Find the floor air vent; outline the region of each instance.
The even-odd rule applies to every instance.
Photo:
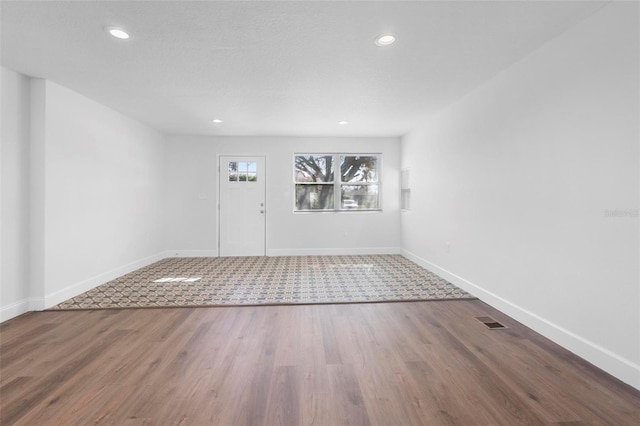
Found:
[[[484,324],[487,328],[492,329],[503,329],[508,328],[491,317],[476,317],[477,320]]]

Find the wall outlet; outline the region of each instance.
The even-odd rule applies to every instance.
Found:
[[[445,251],[446,253],[450,253],[451,249],[451,243],[447,241],[445,244]]]

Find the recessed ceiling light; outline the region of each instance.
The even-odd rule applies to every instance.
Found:
[[[119,39],[129,39],[130,35],[125,31],[121,28],[117,27],[106,27],[105,30],[112,36]]]
[[[384,33],[376,37],[375,44],[379,46],[388,46],[394,43],[397,39],[396,35],[388,33]]]
[[[349,121],[341,120],[343,121],[339,121],[338,124],[343,125],[349,124]]]
[[[218,124],[222,123],[224,121],[220,119],[213,119],[212,122]]]

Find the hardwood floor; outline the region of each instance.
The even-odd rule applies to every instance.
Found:
[[[98,424],[219,425],[447,425],[587,424],[640,425],[640,392],[630,388],[479,301],[469,301],[239,307],[42,312],[28,314],[0,324],[0,425]],[[510,328],[490,331],[475,316],[492,316]]]

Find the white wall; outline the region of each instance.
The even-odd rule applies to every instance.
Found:
[[[29,267],[28,263],[29,249],[29,114],[29,79],[10,70],[0,67],[1,133],[0,157],[1,163],[0,216],[1,220],[0,259],[0,320],[27,312],[29,303]]]
[[[364,253],[397,253],[400,249],[398,193],[399,138],[222,138],[173,136],[166,143],[163,135],[77,93],[49,81],[30,78],[2,69],[3,109],[2,150],[2,300],[0,304],[1,321],[26,311],[44,309],[166,255],[217,255],[217,159],[221,154],[259,154],[267,157],[267,246],[269,255]],[[333,152],[379,152],[383,154],[383,211],[316,214],[293,214],[292,156],[294,152]],[[300,237],[311,229],[317,237],[313,245]]]
[[[400,245],[399,214],[399,140],[395,138],[333,138],[172,136],[167,138],[166,147],[167,197],[165,201],[167,226],[166,245],[171,255],[217,255],[217,211],[216,204],[218,156],[228,154],[246,154],[265,155],[267,162],[267,255],[374,253],[398,253]],[[293,153],[298,152],[334,152],[383,153],[383,212],[309,213],[293,213]],[[313,242],[304,237],[311,229],[314,235]]]
[[[50,306],[135,268],[160,258],[163,254],[162,237],[162,208],[164,192],[164,137],[159,133],[123,115],[59,85],[47,81],[45,97],[45,221],[44,228],[45,306]]]
[[[0,320],[5,320],[26,311],[47,308],[116,277],[164,257],[163,237],[164,163],[164,135],[62,86],[40,79],[32,79],[2,68],[2,180],[1,205],[2,258]]]
[[[401,215],[403,253],[633,386],[640,388],[639,171],[639,128],[638,3],[611,4],[518,63],[402,138],[402,166],[411,168],[412,210]]]

